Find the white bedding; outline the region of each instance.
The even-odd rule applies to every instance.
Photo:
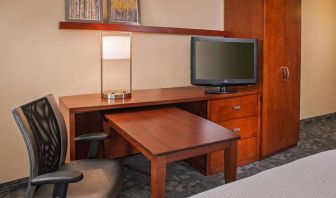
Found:
[[[270,198],[336,198],[336,150],[333,150],[324,152],[297,160],[288,164],[264,171],[260,173],[250,177],[231,183],[215,188],[193,196],[190,198]]]

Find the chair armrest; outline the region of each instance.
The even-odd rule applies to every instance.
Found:
[[[77,142],[84,141],[99,141],[107,139],[109,136],[109,134],[102,132],[98,132],[100,133],[89,133],[85,134],[75,137],[75,141]]]
[[[37,176],[37,177],[32,178],[31,182],[30,180],[31,185],[36,186],[38,186],[44,184],[54,184],[52,197],[55,198],[66,198],[69,183],[72,183],[77,182],[83,179],[83,173],[78,171],[57,171],[55,172],[49,173]]]
[[[83,179],[83,173],[78,171],[57,171],[55,172],[49,173],[37,176],[37,177],[32,178],[31,183],[31,185],[36,186],[44,184],[65,184],[77,182]]]
[[[87,159],[97,159],[98,155],[99,148],[101,141],[105,140],[106,139],[110,136],[108,133],[100,132],[96,133],[89,133],[85,134],[75,137],[75,141],[78,142],[86,141],[90,141],[90,142],[89,150]]]

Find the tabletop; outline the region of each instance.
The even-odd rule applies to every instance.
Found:
[[[125,111],[113,113],[105,116],[110,125],[115,129],[121,131],[131,139],[144,147],[149,152],[153,155],[161,155],[182,150],[204,146],[210,144],[238,139],[240,137],[235,133],[217,124],[188,112],[182,110],[175,107],[154,107],[142,109]]]

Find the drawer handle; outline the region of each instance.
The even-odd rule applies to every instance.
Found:
[[[233,105],[233,110],[240,110],[241,108],[241,106],[239,105],[235,105],[234,107]]]
[[[242,130],[239,128],[234,128],[233,131],[236,132],[240,132]]]

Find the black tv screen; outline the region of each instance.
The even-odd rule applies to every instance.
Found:
[[[256,39],[225,38],[223,37],[192,37],[191,42],[191,83],[195,85],[203,85],[218,86],[233,85],[252,84],[256,83],[257,65],[257,44]]]

